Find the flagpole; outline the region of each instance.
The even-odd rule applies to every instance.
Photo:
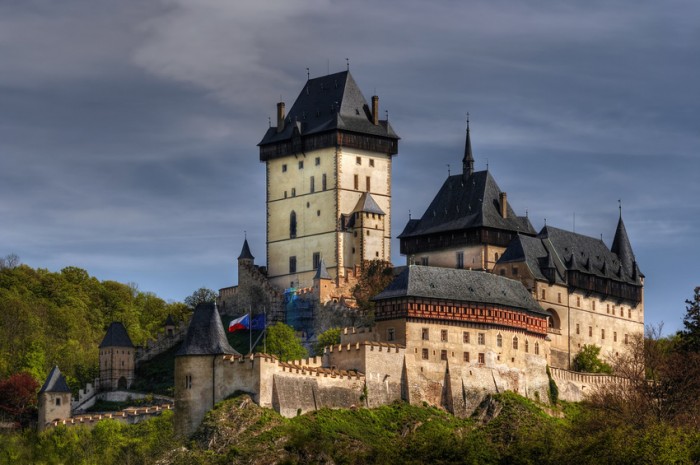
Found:
[[[266,330],[267,326],[266,317],[266,307],[264,307],[264,311],[263,330],[263,338],[264,348],[263,353],[267,353],[266,348]]]
[[[249,305],[249,354],[253,353],[252,352],[252,306]]]

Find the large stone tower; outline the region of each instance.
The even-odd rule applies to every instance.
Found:
[[[49,422],[70,418],[71,414],[71,392],[64,377],[56,365],[51,371],[39,392],[38,397],[38,430],[43,431]]]
[[[100,378],[99,388],[103,391],[122,389],[128,389],[131,385],[134,379],[135,357],[135,348],[123,324],[119,322],[112,322],[108,328],[106,335],[99,346]]]
[[[260,143],[260,160],[266,163],[267,183],[267,257],[268,277],[274,286],[281,289],[289,287],[311,287],[322,258],[336,286],[341,286],[358,273],[366,260],[390,260],[391,192],[392,157],[398,153],[398,137],[387,120],[379,120],[378,96],[373,96],[370,108],[348,70],[308,80],[288,114],[282,101],[277,105],[277,127],[270,127]],[[372,206],[375,222],[355,222],[358,204]],[[361,232],[367,247],[359,246],[357,237]]]
[[[238,354],[228,343],[217,308],[213,303],[199,303],[196,308],[187,331],[186,339],[176,354],[174,379],[175,417],[175,433],[181,436],[191,435],[209,410],[214,406],[215,402],[222,400],[226,385],[221,372],[222,354]]]

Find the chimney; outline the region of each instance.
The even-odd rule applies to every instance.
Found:
[[[502,192],[499,194],[500,206],[500,213],[503,219],[507,218],[507,196],[506,192]]]
[[[372,97],[372,122],[374,125],[378,125],[378,103],[379,97],[375,95],[373,96]]]
[[[285,118],[285,104],[284,102],[280,102],[278,103],[277,104],[277,131],[278,133],[283,131],[284,130]]]

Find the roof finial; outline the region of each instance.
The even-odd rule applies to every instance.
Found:
[[[450,164],[445,165],[447,166],[448,170],[448,178],[451,174]]]
[[[271,127],[271,117],[268,116],[268,121],[270,129]]]
[[[388,122],[389,120],[389,114],[388,110],[385,110],[386,121]]]
[[[346,66],[348,72],[349,70],[349,58],[346,57],[345,59],[346,61]]]
[[[547,220],[548,219],[544,218],[544,222],[545,228],[547,225]]]
[[[307,66],[306,70],[307,76],[307,80],[310,80],[310,70]]]
[[[244,240],[247,240],[247,232],[248,231],[244,230]]]
[[[622,208],[621,203],[621,199],[618,199],[619,209],[619,216],[621,219],[621,214]]]
[[[409,216],[409,221],[411,218],[411,211],[409,208],[408,212]]]

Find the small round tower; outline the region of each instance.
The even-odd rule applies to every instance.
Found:
[[[103,391],[129,389],[134,379],[135,359],[135,348],[124,326],[121,322],[112,322],[109,327],[104,338],[99,346],[100,376],[99,389]]]
[[[71,391],[68,386],[65,378],[60,371],[58,366],[54,366],[38,394],[38,430],[43,431],[50,422],[70,418],[71,414]]]

